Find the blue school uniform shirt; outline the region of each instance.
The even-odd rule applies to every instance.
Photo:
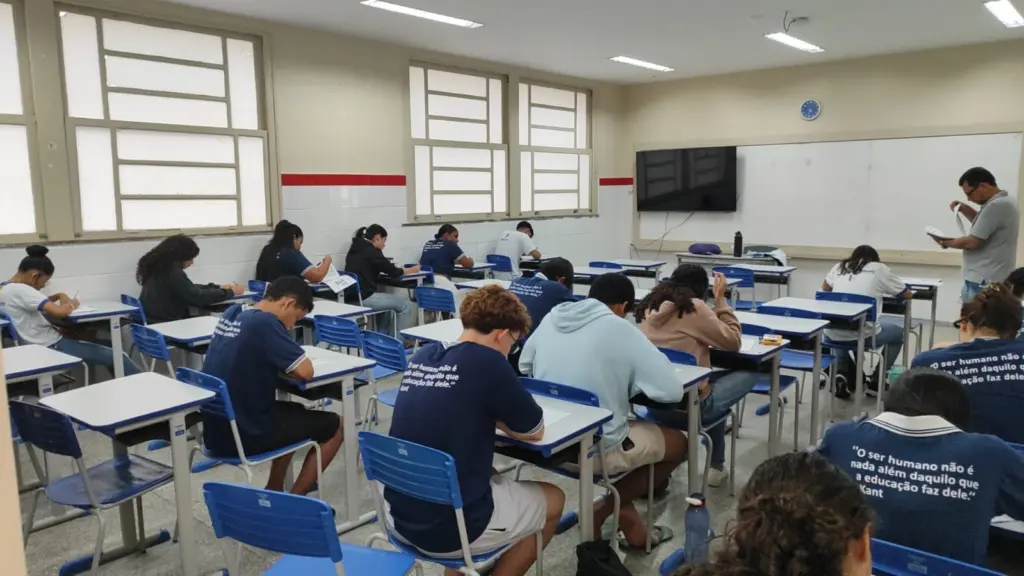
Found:
[[[543,426],[543,411],[520,383],[511,366],[500,352],[476,343],[435,343],[422,348],[412,359],[401,384],[391,424],[390,435],[446,452],[454,458],[463,502],[466,530],[470,543],[479,537],[488,525],[494,508],[490,484],[497,421],[503,422],[514,432],[525,434],[534,433]],[[410,543],[427,552],[446,553],[460,550],[460,543],[455,516],[451,506],[429,503],[386,489],[384,493],[396,531]]]
[[[237,425],[244,444],[256,442],[274,434],[276,424],[271,413],[276,399],[276,390],[284,374],[295,370],[306,357],[302,348],[289,334],[283,323],[275,315],[257,309],[234,305],[223,314],[215,329],[203,367],[203,372],[219,378],[226,382],[235,413]],[[204,415],[204,440],[209,448],[216,453],[234,454],[235,450],[229,425],[226,419]]]
[[[425,266],[430,266],[435,273],[441,274],[449,276],[454,272],[456,261],[465,255],[458,244],[452,241],[443,239],[434,239],[425,243],[421,254],[420,265]]]
[[[968,431],[994,435],[1008,442],[1024,445],[1024,349],[1024,340],[985,339],[980,338],[942,349],[933,350],[917,355],[912,362],[913,367],[927,366],[954,374],[964,383],[971,402],[971,416]]]
[[[574,300],[572,291],[560,283],[548,279],[540,272],[531,277],[520,277],[513,280],[508,288],[526,307],[531,318],[531,324],[530,335],[534,332],[544,318],[553,308],[562,303]]]
[[[818,450],[857,481],[878,516],[875,536],[880,539],[978,565],[985,565],[990,523],[993,517],[1002,514],[1024,520],[1024,458],[1008,444],[993,436],[964,432],[938,416],[909,417],[886,411],[871,421],[838,423],[827,431]]]
[[[257,279],[262,281],[271,282],[283,276],[295,276],[302,277],[305,272],[315,266],[305,257],[302,252],[292,247],[286,247],[275,253],[262,254],[257,263],[256,272]]]

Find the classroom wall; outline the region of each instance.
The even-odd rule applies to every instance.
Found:
[[[11,576],[24,576],[26,572],[26,564],[22,534],[21,517],[16,477],[9,411],[0,411],[0,555],[4,560],[4,574]],[[3,367],[3,356],[0,352],[0,401],[6,406],[8,399]]]

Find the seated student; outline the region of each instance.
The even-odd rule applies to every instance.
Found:
[[[904,282],[891,271],[888,266],[882,263],[876,249],[867,245],[861,245],[854,249],[850,257],[836,264],[827,275],[822,285],[823,291],[873,296],[877,302],[877,310],[881,313],[882,297],[902,295],[906,299],[911,299],[911,293]],[[886,366],[885,373],[894,365],[903,345],[903,325],[865,322],[864,335],[868,344],[873,335],[877,346],[885,346]],[[837,395],[846,397],[851,384],[846,375],[855,372],[848,353],[840,353],[837,360]],[[858,339],[857,330],[826,328],[825,337],[835,341],[849,341]],[[865,374],[865,381],[869,386],[878,387],[872,376]]]
[[[1006,443],[994,436],[965,432],[970,418],[970,401],[964,387],[955,376],[929,368],[914,368],[899,377],[885,396],[883,413],[868,421],[839,423],[828,429],[818,451],[857,480],[878,515],[877,538],[977,565],[985,565],[990,520],[1001,513],[1024,520],[1024,457]]]
[[[266,282],[271,282],[282,276],[299,276],[310,282],[315,283],[321,282],[326,275],[332,262],[332,256],[325,256],[319,265],[313,265],[300,251],[305,237],[300,227],[286,220],[281,220],[275,227],[272,237],[261,251],[256,266],[256,279]]]
[[[513,343],[530,328],[530,320],[524,306],[500,286],[486,286],[467,295],[459,312],[464,329],[457,342],[428,344],[415,354],[403,379],[393,415],[390,435],[447,452],[454,458],[464,505],[465,526],[472,555],[483,554],[512,544],[493,568],[493,575],[524,575],[537,558],[536,539],[531,534],[542,529],[544,545],[550,541],[561,515],[566,495],[554,485],[537,482],[517,482],[492,471],[496,427],[517,440],[536,441],[544,435],[543,411],[519,381],[505,359]],[[386,489],[383,494],[389,505],[388,524],[407,542],[433,556],[462,558],[456,518],[450,506],[429,503]]]
[[[684,351],[696,356],[699,366],[710,367],[710,347],[737,352],[742,344],[740,323],[729,306],[726,297],[727,280],[720,274],[716,274],[714,289],[714,311],[705,302],[709,277],[702,266],[684,263],[678,267],[667,281],[659,283],[640,304],[637,315],[642,331],[652,343],[659,347]],[[735,370],[714,371],[709,379],[700,385],[702,426],[707,426],[721,419],[752,390],[759,377],[758,373]],[[708,485],[715,487],[720,486],[729,476],[724,466],[726,422],[722,421],[719,425],[709,429],[712,445],[711,468],[708,473]],[[687,426],[686,414],[680,411],[652,410],[651,415],[666,425],[685,430]]]
[[[495,249],[495,254],[505,256],[510,259],[512,268],[512,279],[521,276],[519,264],[522,257],[528,255],[538,260],[542,257],[533,242],[534,231],[532,225],[525,220],[518,223],[515,231],[506,231],[500,236]]]
[[[410,327],[412,318],[411,306],[408,300],[385,291],[378,291],[378,278],[382,275],[392,278],[398,278],[403,275],[419,272],[419,265],[403,268],[396,267],[382,252],[388,237],[387,231],[380,224],[373,224],[367,227],[361,227],[356,231],[346,257],[345,270],[358,276],[363,305],[374,310],[395,311],[397,318],[397,332]],[[378,332],[393,335],[395,328],[392,324],[392,316],[388,313],[375,315]]]
[[[327,467],[336,455],[343,441],[342,422],[338,415],[331,412],[306,409],[302,404],[276,400],[277,389],[283,378],[308,381],[315,375],[312,362],[288,332],[313,309],[312,291],[305,281],[295,276],[283,276],[270,284],[263,299],[251,307],[235,304],[223,314],[215,330],[203,367],[203,372],[225,380],[233,405],[242,446],[247,455],[265,453],[305,440],[311,440],[320,444],[323,469]],[[212,453],[225,457],[238,456],[228,420],[204,415],[203,442]],[[317,481],[316,454],[310,449],[292,488],[292,494],[307,494]],[[273,460],[267,486],[268,490],[283,491],[285,477],[293,455],[289,454]]]
[[[735,522],[731,523],[724,545],[710,563],[683,566],[673,576],[870,576],[872,572],[871,540],[874,514],[857,484],[835,466],[813,452],[794,452],[770,458],[756,467],[738,499]]]
[[[451,224],[444,224],[440,228],[434,239],[426,242],[422,250],[419,264],[424,267],[431,267],[434,273],[434,286],[451,291],[455,294],[457,308],[461,298],[458,289],[450,278],[455,269],[455,265],[458,264],[466,268],[471,268],[474,264],[473,259],[465,254],[459,246],[459,230]]]
[[[1005,281],[1006,284],[1010,286],[1012,293],[1019,299],[1024,299],[1024,267],[1021,267],[1014,270],[1010,273]]]
[[[621,274],[606,274],[597,278],[591,287],[588,300],[560,304],[550,312],[528,340],[522,352],[519,365],[523,374],[547,381],[569,385],[593,392],[598,396],[600,405],[613,413],[612,420],[604,426],[603,446],[608,475],[630,472],[614,484],[621,497],[620,528],[631,546],[644,548],[648,531],[632,501],[647,493],[648,465],[654,463],[654,485],[660,485],[686,458],[686,437],[681,431],[647,422],[628,420],[631,407],[630,399],[640,393],[657,402],[680,402],[683,397],[683,389],[668,359],[624,317],[634,304],[635,292],[632,282]],[[613,500],[606,498],[594,506],[594,537],[600,539],[601,524],[613,513]],[[666,527],[649,527],[654,545],[672,538],[673,533]],[[595,468],[599,473],[600,463],[595,461]]]
[[[142,288],[140,300],[148,322],[155,323],[185,319],[191,316],[190,307],[204,308],[244,293],[244,287],[236,283],[219,285],[196,285],[190,280],[185,272],[194,262],[200,251],[198,246],[192,238],[180,234],[166,238],[139,259],[136,272],[136,280]]]
[[[81,359],[89,366],[103,366],[114,374],[114,361],[112,349],[93,342],[79,340],[64,335],[49,320],[63,320],[72,314],[80,305],[79,301],[61,293],[47,296],[40,292],[47,284],[55,272],[55,266],[47,255],[48,248],[38,245],[26,247],[27,256],[20,262],[17,273],[0,287],[0,303],[11,320],[15,330],[23,343],[48,347]],[[137,374],[139,370],[127,355],[123,355],[124,375]],[[121,337],[118,333],[111,337]]]
[[[1024,411],[1024,371],[1019,360],[1009,359],[1024,357],[1024,341],[1016,339],[1022,317],[1021,304],[1006,285],[998,283],[985,286],[974,299],[962,306],[960,318],[954,325],[959,328],[961,343],[925,352],[915,357],[912,363],[913,367],[926,366],[952,373],[964,382],[972,406],[970,431],[994,435],[1013,443],[1024,443],[1024,422],[1020,419]]]
[[[574,301],[573,285],[574,271],[572,263],[565,259],[560,257],[543,262],[537,273],[531,277],[520,277],[513,280],[508,289],[522,301],[530,314],[532,325],[531,334],[554,307],[562,303]]]

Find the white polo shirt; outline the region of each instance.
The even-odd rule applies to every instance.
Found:
[[[48,297],[29,285],[13,282],[0,287],[0,301],[11,320],[18,335],[25,343],[50,347],[61,339],[60,335],[43,314],[42,310],[44,305],[50,301]]]
[[[499,238],[495,251],[496,254],[508,257],[511,261],[512,265],[512,278],[522,276],[519,266],[520,258],[537,249],[530,236],[517,230],[504,232]]]

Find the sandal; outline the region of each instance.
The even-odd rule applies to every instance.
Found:
[[[652,551],[661,544],[669,541],[674,537],[674,533],[669,527],[657,525],[650,529],[651,547]],[[625,539],[624,535],[621,531],[619,534],[619,543],[620,547],[626,548],[634,550],[646,551],[646,542],[640,546],[633,546]]]

